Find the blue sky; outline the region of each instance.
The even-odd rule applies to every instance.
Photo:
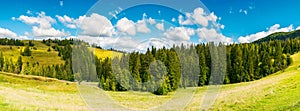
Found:
[[[152,38],[160,39],[164,36],[163,40],[168,41],[168,39],[176,41],[179,40],[197,43],[200,36],[205,36],[206,40],[218,40],[219,36],[223,42],[250,42],[263,37],[274,32],[283,31],[289,31],[296,30],[300,24],[299,5],[300,1],[296,0],[272,0],[272,3],[268,0],[200,0],[206,8],[199,4],[192,3],[199,0],[189,0],[169,4],[176,6],[176,4],[182,6],[180,9],[174,9],[158,5],[145,5],[137,6],[126,9],[124,7],[131,4],[127,2],[119,3],[115,2],[104,2],[107,0],[49,0],[45,1],[37,0],[9,0],[5,1],[1,1],[0,13],[0,36],[5,37],[8,35],[26,39],[39,36],[41,37],[46,36],[52,37],[59,36],[75,36],[79,34],[93,36],[93,30],[83,31],[88,29],[83,26],[78,26],[81,17],[89,21],[96,20],[109,20],[108,27],[101,27],[113,32],[104,31],[100,36],[121,36],[133,42],[132,38],[140,38],[144,36],[143,39]],[[197,18],[185,16],[186,12],[192,15],[197,15],[193,12],[198,8],[204,9],[206,19],[208,19],[209,25],[204,27],[203,21],[197,21]],[[129,25],[133,23],[136,31],[132,32],[125,30],[121,30],[125,25]],[[187,25],[182,22],[187,21],[191,20],[193,23]],[[118,21],[123,21],[122,28],[120,23],[117,28]],[[185,32],[180,34],[174,32],[178,30]],[[179,16],[183,14],[183,18],[180,23]],[[155,24],[150,23],[151,19],[155,20]],[[177,34],[178,38],[169,38]],[[106,38],[101,38],[97,40],[109,40]],[[202,35],[199,31],[203,31],[206,35]],[[92,25],[88,21],[85,25]],[[138,30],[144,26],[145,30]],[[97,14],[92,17],[92,12]],[[140,28],[136,25],[140,22]],[[91,26],[91,29],[95,29],[95,27]],[[209,36],[217,36],[212,38]],[[159,25],[160,29],[156,27]],[[36,20],[34,23],[32,20]],[[77,34],[78,29],[80,30]]]

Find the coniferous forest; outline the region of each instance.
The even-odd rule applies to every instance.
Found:
[[[23,63],[21,59],[25,56],[30,56],[30,51],[35,44],[27,44],[18,40],[1,39],[1,44],[21,46],[27,46],[22,50],[17,62],[6,59],[2,53],[0,55],[0,71],[21,74],[34,75],[50,77],[63,80],[74,81],[76,77],[77,81],[99,82],[99,87],[105,90],[114,91],[125,91],[129,90],[142,91],[149,91],[159,95],[163,95],[173,91],[180,87],[193,87],[211,84],[212,80],[217,80],[212,83],[221,84],[227,84],[251,81],[265,77],[275,72],[284,70],[292,61],[290,56],[300,50],[300,38],[294,38],[296,39],[278,40],[258,43],[236,44],[223,45],[225,44],[206,43],[195,45],[186,46],[184,45],[158,49],[154,47],[150,48],[144,53],[139,52],[123,53],[119,57],[109,58],[97,58],[90,49],[88,43],[71,39],[69,40],[43,40],[42,43],[52,47],[65,62],[64,64],[44,66],[37,63]],[[226,74],[222,78],[219,74]],[[213,78],[220,78],[218,79],[211,79]]]

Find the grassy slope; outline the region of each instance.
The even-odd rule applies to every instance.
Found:
[[[31,49],[32,53],[32,56],[30,57],[23,57],[23,62],[27,62],[34,63],[38,62],[42,65],[51,65],[58,64],[62,64],[65,62],[58,56],[58,52],[54,51],[51,47],[44,44],[40,41],[34,41],[32,42],[36,45],[33,47],[37,48],[37,50]],[[15,63],[20,55],[20,50],[24,50],[25,48],[25,46],[6,46],[0,45],[0,53],[1,51],[6,58],[7,59],[12,59]],[[97,57],[101,58],[112,57],[121,55],[121,53],[110,51],[99,49],[94,48],[90,48],[90,50],[94,52]],[[47,51],[49,47],[52,50],[49,52]],[[29,41],[24,41],[27,42]],[[54,45],[53,43],[52,45]]]
[[[114,57],[123,55],[121,53],[112,51],[104,50],[96,48],[90,48],[90,50],[94,52],[95,55],[99,58]]]
[[[235,84],[228,85],[224,85],[218,97],[211,110],[300,110],[300,55],[299,53],[292,56],[294,61],[292,65],[283,72],[278,72],[274,74],[263,79],[251,82]],[[194,110],[198,109],[204,93],[202,92],[207,88],[198,88],[198,91],[195,96],[191,104],[186,107],[186,110]]]
[[[223,85],[220,93],[211,110],[284,110],[299,110],[300,108],[300,53],[292,55],[294,62],[292,65],[283,72],[279,72],[257,81],[228,85]],[[58,81],[46,82],[38,80],[27,79],[0,74],[0,110],[35,110],[39,109],[46,110],[86,110],[84,102],[80,97],[75,84],[67,84],[67,83]],[[106,94],[111,96],[111,98],[123,105],[136,108],[143,109],[162,104],[163,101],[167,101],[173,95],[161,96],[157,96],[150,93],[130,92],[113,92],[107,91]],[[207,87],[199,87],[190,104],[186,106],[185,110],[198,110]],[[100,90],[98,89],[93,89],[89,88],[89,92],[95,90]]]
[[[23,57],[23,62],[29,62],[31,63],[38,62],[42,65],[49,65],[58,64],[62,64],[65,62],[61,59],[62,58],[58,56],[58,52],[57,52],[52,49],[53,50],[49,52],[47,51],[49,47],[50,46],[47,46],[40,41],[33,41],[37,50],[35,50],[31,49],[32,53],[32,56],[30,57]],[[6,46],[0,45],[0,50],[3,54],[6,59],[12,59],[15,63],[17,60],[20,55],[20,51],[25,49],[25,46]]]
[[[39,76],[39,80],[34,80],[33,78],[38,79],[33,76],[24,76],[18,77],[11,74],[0,73],[0,111],[19,110],[26,110],[30,111],[35,110],[87,110],[84,102],[81,98],[79,94],[77,89],[76,84],[72,83],[59,81],[52,79],[48,80]]]
[[[217,99],[210,110],[257,110],[300,110],[300,53],[299,53],[292,56],[294,61],[292,65],[283,72],[278,72],[272,75],[262,79],[255,81],[243,83],[233,84],[227,85],[223,85]],[[148,108],[154,104],[161,105],[160,101],[166,101],[166,98],[171,98],[170,94],[169,96],[162,98],[155,98],[155,100],[150,101],[140,94],[135,94],[132,92],[107,92],[114,100],[119,101],[123,105],[125,105],[137,108]],[[186,106],[185,110],[189,111],[192,110],[199,110],[204,95],[207,87],[199,87],[190,103]],[[138,95],[138,99],[132,99],[133,95]],[[153,94],[152,96],[149,92],[149,97],[152,98]],[[135,103],[140,104],[139,106]]]

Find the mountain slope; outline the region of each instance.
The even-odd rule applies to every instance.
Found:
[[[252,43],[258,43],[265,42],[273,40],[284,40],[288,39],[299,38],[300,36],[300,30],[295,30],[297,31],[287,32],[278,32],[268,35],[268,36],[255,41]]]

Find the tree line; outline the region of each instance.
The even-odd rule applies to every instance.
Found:
[[[21,55],[16,62],[6,58],[1,52],[0,57],[0,71],[16,73],[20,73],[34,75],[57,78],[59,79],[73,81],[76,79],[78,81],[99,82],[99,86],[105,90],[118,91],[134,90],[137,91],[148,91],[158,95],[162,95],[175,90],[180,87],[191,87],[202,86],[210,84],[226,84],[244,82],[256,80],[278,71],[284,71],[285,68],[292,63],[290,55],[300,51],[300,39],[296,38],[294,39],[288,39],[284,41],[280,40],[259,43],[237,44],[232,44],[228,45],[211,43],[206,43],[186,46],[184,45],[158,49],[154,47],[150,48],[144,53],[137,52],[125,53],[123,52],[121,56],[112,58],[98,58],[89,49],[90,45],[82,41],[73,40],[46,40],[42,41],[45,45],[50,44],[52,47],[65,62],[64,64],[51,65],[45,66],[38,63],[23,63]],[[30,52],[30,47],[28,50],[23,52]]]
[[[16,39],[1,38],[0,38],[0,45],[7,45],[20,46],[25,46],[25,43],[23,41]]]
[[[179,87],[190,87],[207,85],[211,83],[216,84],[226,84],[244,82],[256,80],[267,76],[278,71],[282,71],[292,63],[290,55],[300,51],[300,39],[289,39],[285,41],[278,40],[260,43],[260,44],[251,43],[245,44],[235,44],[227,45],[221,44],[215,45],[214,43],[202,44],[187,46],[174,46],[169,49],[164,48],[160,49],[153,48],[149,49],[144,53],[135,52],[129,53],[124,53],[122,57],[99,59],[96,58],[96,63],[97,74],[99,81],[99,86],[105,90],[120,91],[132,90],[141,91],[150,91],[156,94],[166,94],[177,89]],[[224,74],[224,78],[223,76],[219,74]]]

